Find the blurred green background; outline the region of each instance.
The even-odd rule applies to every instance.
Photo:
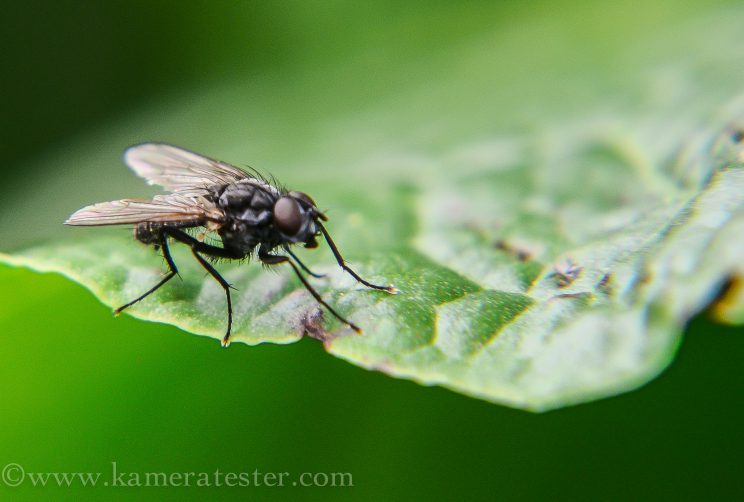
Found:
[[[90,294],[64,278],[1,267],[0,314],[0,467],[15,461],[29,471],[108,471],[112,460],[127,471],[202,472],[350,472],[353,488],[44,488],[0,486],[0,498],[185,498],[432,499],[550,500],[707,499],[727,500],[744,497],[743,450],[744,330],[712,324],[703,314],[690,324],[676,362],[663,374],[640,391],[538,416],[368,372],[327,355],[313,339],[289,346],[234,346],[224,351],[211,339],[187,335],[172,327],[114,317]],[[51,173],[41,169],[66,144],[82,141],[136,111],[159,107],[161,102],[238,80],[260,88],[282,87],[307,92],[287,98],[294,106],[249,127],[268,135],[293,130],[286,121],[319,122],[354,110],[357,102],[374,102],[405,87],[409,79],[435,81],[454,66],[458,45],[482,33],[517,30],[522,22],[557,24],[566,37],[606,37],[614,41],[727,6],[727,2],[663,2],[627,4],[609,11],[593,2],[374,2],[104,2],[7,2],[4,9],[3,152],[4,198],[1,221],[7,250],[36,230],[36,237],[56,230],[26,228],[15,201]],[[509,65],[509,71],[540,76],[540,65],[550,58],[533,55],[552,46],[548,39],[525,47],[524,65]],[[195,124],[189,136],[143,137],[130,130],[131,140],[163,139],[190,146],[193,137],[218,135]],[[558,66],[604,60],[603,44],[599,42],[574,61],[548,62]],[[257,150],[256,166],[277,166],[283,154]],[[127,174],[116,153],[105,152],[109,167]],[[525,107],[532,110],[530,89],[524,89]],[[50,229],[67,215],[51,214]]]

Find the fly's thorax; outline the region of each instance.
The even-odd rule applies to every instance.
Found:
[[[248,179],[225,186],[216,196],[216,203],[225,213],[228,218],[237,224],[242,223],[250,227],[255,227],[267,225],[271,222],[274,203],[279,197],[275,191],[267,188],[262,184],[257,183],[256,180]]]
[[[226,216],[226,222],[220,226],[219,232],[225,246],[238,250],[242,253],[250,253],[258,244],[273,248],[284,244],[305,243],[311,242],[319,230],[316,223],[317,211],[313,203],[306,198],[298,198],[294,192],[284,193],[272,186],[251,178],[221,187],[212,193],[216,205],[223,210]]]
[[[243,255],[248,255],[260,244],[265,240],[270,227],[258,227],[250,226],[239,220],[233,219],[219,229],[218,232],[223,242],[224,247],[231,250],[236,251]]]
[[[273,205],[278,196],[264,186],[251,179],[246,179],[225,186],[215,191],[214,196],[215,204],[225,212],[226,220],[218,231],[225,247],[245,255],[250,254],[256,246],[271,238],[271,226]]]

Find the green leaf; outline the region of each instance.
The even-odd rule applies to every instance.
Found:
[[[686,320],[710,304],[725,283],[732,284],[713,311],[724,321],[742,322],[744,299],[741,286],[744,219],[744,153],[737,128],[744,118],[738,98],[742,76],[730,71],[744,55],[738,37],[742,8],[703,15],[695,11],[666,26],[627,40],[609,27],[635,26],[636,18],[597,18],[601,30],[565,35],[561,18],[525,21],[518,32],[485,29],[446,51],[424,51],[410,68],[411,82],[402,88],[386,87],[384,96],[360,99],[336,88],[318,89],[319,73],[292,80],[289,74],[228,83],[167,102],[99,133],[47,161],[58,167],[37,193],[45,200],[10,201],[27,209],[26,241],[50,234],[46,220],[60,221],[80,206],[101,200],[142,195],[144,188],[112,160],[124,146],[151,136],[236,163],[257,151],[253,165],[270,171],[287,185],[310,193],[331,216],[328,229],[357,272],[371,281],[395,284],[402,292],[395,296],[362,287],[338,269],[328,250],[301,252],[302,259],[329,278],[313,281],[326,300],[364,329],[360,337],[324,313],[288,270],[268,271],[255,263],[217,265],[234,287],[234,342],[287,344],[307,334],[321,339],[329,352],[358,365],[520,408],[546,410],[629,390],[649,380],[671,361]],[[3,262],[45,272],[59,272],[91,289],[106,305],[119,306],[155,284],[165,268],[157,255],[120,230],[54,228],[65,236],[0,256]],[[130,310],[135,317],[173,324],[193,333],[222,338],[226,320],[224,292],[194,261],[188,250],[173,246],[181,277]],[[316,117],[312,102],[340,91],[339,109]],[[335,77],[353,87],[363,81],[353,67],[338,68]],[[426,69],[448,67],[432,82]],[[537,40],[537,51],[523,51],[526,40]]]

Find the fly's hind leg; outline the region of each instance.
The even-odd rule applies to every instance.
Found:
[[[161,279],[158,283],[146,292],[137,298],[118,308],[114,312],[115,315],[119,315],[124,310],[142,300],[154,292],[166,283],[176,275],[178,274],[178,270],[171,256],[165,234],[161,233],[157,242],[161,249],[165,260],[169,268],[169,271],[166,276]]]

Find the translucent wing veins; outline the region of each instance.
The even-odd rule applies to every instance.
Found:
[[[212,202],[213,188],[240,182],[254,184],[271,193],[279,193],[278,189],[262,179],[257,178],[232,165],[165,143],[144,143],[127,148],[124,155],[125,162],[137,175],[147,180],[149,184],[159,185],[173,193],[155,196],[152,200],[125,199],[94,204],[83,208],[74,213],[65,223],[69,225],[106,225],[133,224],[145,222],[177,222],[187,224],[200,224],[206,221],[225,222],[225,213]]]
[[[239,168],[229,164],[203,156],[185,149],[162,143],[145,143],[127,148],[124,157],[125,163],[139,176],[147,180],[149,184],[157,184],[169,191],[194,194],[204,193],[208,187],[216,185],[225,185],[248,179],[254,180],[258,184],[265,184]]]
[[[125,199],[94,204],[83,208],[71,215],[65,224],[79,226],[95,226],[104,225],[135,224],[145,222],[158,222],[201,223],[208,221],[222,222],[225,217],[224,212],[202,197],[194,197],[180,194],[156,195],[152,200]]]

